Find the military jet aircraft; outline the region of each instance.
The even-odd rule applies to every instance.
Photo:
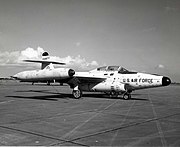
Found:
[[[40,70],[28,71],[21,72],[13,76],[14,78],[19,80],[22,82],[49,82],[47,83],[54,82],[65,83],[69,84],[71,89],[73,89],[72,93],[74,97],[74,98],[78,99],[82,97],[83,91],[90,92],[103,92],[109,95],[115,97],[117,97],[122,94],[124,99],[130,99],[131,97],[131,93],[136,90],[150,88],[165,86],[168,86],[171,82],[170,78],[163,76],[160,75],[143,73],[130,71],[120,66],[105,66],[92,70],[88,72],[76,72],[72,69],[66,68],[58,68],[54,69],[52,64],[65,64],[63,63],[56,62],[48,60],[47,61],[48,53],[46,52],[42,55],[46,57],[46,58],[42,60],[27,60],[25,61],[31,62],[35,62],[42,63],[42,69]]]

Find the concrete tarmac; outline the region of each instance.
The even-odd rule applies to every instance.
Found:
[[[72,92],[69,86],[60,86],[56,85],[50,86],[39,84],[32,85],[29,83],[21,83],[14,81],[0,81],[0,146],[17,146],[19,145],[24,146],[35,145],[48,146],[53,145],[64,146],[146,146],[180,146],[180,86],[171,85],[167,87],[149,89],[145,90],[141,90],[133,92],[131,100],[124,100],[120,97],[116,98],[112,98],[100,93],[85,93],[82,99],[77,100],[72,98],[71,92]]]

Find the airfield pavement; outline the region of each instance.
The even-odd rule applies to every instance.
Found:
[[[72,98],[71,89],[67,86],[57,86],[59,85],[50,86],[39,84],[32,85],[29,83],[21,83],[14,81],[0,81],[0,146],[19,146],[34,146],[38,145],[45,146],[70,146],[68,145],[77,146],[176,146],[180,146],[180,86],[171,85],[167,87],[149,89],[145,90],[141,90],[133,92],[131,100],[123,100],[121,97],[117,98],[111,98],[100,93],[85,93],[83,98],[78,100]]]

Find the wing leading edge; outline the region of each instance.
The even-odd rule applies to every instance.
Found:
[[[22,60],[26,62],[40,63],[42,64],[41,67],[41,69],[45,69],[48,65],[53,64],[65,65],[65,63],[55,61],[45,60]]]
[[[76,87],[77,85],[88,84],[93,84],[91,83],[97,84],[104,81],[105,79],[106,81],[106,77],[101,77],[92,75],[88,75],[90,74],[86,72],[80,73],[82,72],[77,72],[74,76],[74,77],[69,80],[68,83],[71,87]]]
[[[56,64],[65,65],[65,63],[55,61],[45,60],[22,60],[26,62],[40,63],[44,63],[49,64],[49,63]]]

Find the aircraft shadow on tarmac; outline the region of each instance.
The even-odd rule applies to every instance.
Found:
[[[6,96],[7,97],[15,98],[24,99],[30,99],[45,100],[54,101],[58,101],[58,99],[63,98],[61,99],[66,99],[70,98],[74,99],[72,95],[72,94],[59,93],[55,92],[51,92],[47,90],[28,90],[26,91],[14,91],[17,92],[23,92],[21,93],[28,92],[32,92],[39,93],[50,94],[52,95],[31,96],[16,96],[18,95]],[[121,97],[123,96],[117,97],[111,97],[108,95],[101,93],[86,93],[82,95],[84,96],[83,97],[95,98],[112,99],[120,99],[125,100]],[[148,99],[144,98],[137,98],[133,97],[134,96],[138,97],[136,96],[142,95],[140,94],[133,94],[130,100],[135,100],[148,101]]]
[[[108,95],[101,93],[99,94],[93,93],[91,94],[83,94],[83,97],[87,97],[96,98],[111,99],[120,99],[124,100],[122,96],[122,95],[118,97],[111,97]],[[134,94],[133,93],[132,98],[128,100],[137,100],[148,101],[148,99],[144,98],[137,98],[133,97],[135,95],[142,95],[140,94]]]
[[[54,94],[59,94],[56,92],[51,92],[48,90],[18,90],[20,91],[16,91],[14,92],[23,93],[28,93],[32,92],[41,93]]]
[[[57,95],[53,94],[55,95],[51,95],[39,96],[5,96],[8,97],[14,98],[25,99],[30,99],[43,100],[54,101],[58,101],[59,98],[64,98],[65,99],[70,98],[70,95],[66,94],[61,95],[63,94],[55,94]]]

